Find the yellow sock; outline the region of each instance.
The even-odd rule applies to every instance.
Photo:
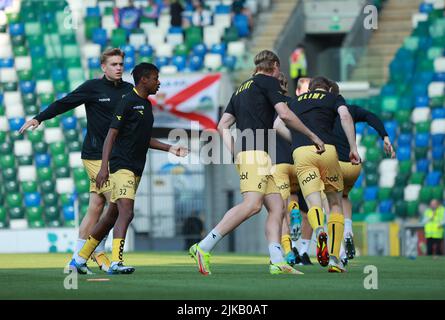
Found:
[[[290,235],[288,234],[286,234],[281,237],[281,245],[283,249],[285,254],[287,254],[292,250],[291,245],[292,244]]]
[[[121,239],[117,238],[118,239],[113,239],[112,248],[112,261],[114,262],[118,262],[123,261],[123,251],[124,247],[125,239]]]
[[[318,228],[324,226],[324,214],[323,210],[319,207],[314,206],[309,209],[307,214],[309,222],[311,226],[314,231]]]
[[[91,236],[90,235],[82,248],[79,253],[79,256],[85,259],[86,260],[88,260],[91,255],[98,245],[101,242],[95,239]]]
[[[110,260],[109,259],[104,252],[100,252],[98,253],[93,253],[93,256],[95,261],[98,265],[100,267],[104,266],[107,268],[109,268],[110,264]]]
[[[342,239],[343,241],[344,223],[344,216],[339,213],[332,213],[329,215],[328,226],[328,246],[330,249],[329,254],[339,259],[339,255]]]

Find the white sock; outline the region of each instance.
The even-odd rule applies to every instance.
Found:
[[[199,242],[199,246],[202,250],[206,252],[210,252],[222,238],[222,237],[219,232],[215,229],[213,229],[204,239]]]
[[[95,253],[105,252],[105,244],[108,237],[108,235],[106,235],[99,244],[96,248],[94,252]]]
[[[74,258],[77,264],[82,264],[86,263],[87,260],[79,256],[77,252]]]
[[[348,235],[349,233],[352,237],[353,236],[352,227],[352,220],[350,219],[344,219],[344,237],[346,238]]]
[[[300,248],[298,250],[299,254],[302,255],[308,252],[310,243],[310,239],[301,239],[300,246]]]
[[[88,240],[84,239],[81,239],[79,238],[76,243],[75,251],[74,252],[72,258],[77,258],[75,257],[79,255],[78,254],[86,242]]]
[[[292,244],[292,248],[297,248],[297,241],[291,240]]]
[[[268,250],[269,248],[270,260],[272,264],[281,263],[285,262],[281,246],[279,243],[269,243]]]
[[[340,255],[340,259],[344,259],[346,258],[346,254],[343,241],[341,242]]]

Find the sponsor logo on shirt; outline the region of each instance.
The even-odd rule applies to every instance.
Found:
[[[119,121],[122,119],[122,116],[116,116]]]
[[[112,100],[109,98],[99,98],[99,102],[109,102]]]

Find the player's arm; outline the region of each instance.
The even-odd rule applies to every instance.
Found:
[[[291,133],[289,129],[288,129],[283,121],[280,117],[277,117],[274,122],[273,128],[285,139],[289,142],[292,142]]]
[[[229,149],[232,155],[234,154],[234,140],[230,131],[230,127],[236,122],[236,119],[234,115],[230,113],[226,112],[224,112],[218,124],[217,128],[219,133],[223,139],[223,142],[228,149]]]
[[[107,135],[105,140],[104,143],[102,154],[102,159],[101,168],[96,178],[96,187],[100,189],[105,183],[108,180],[109,174],[108,164],[112,149],[113,146],[117,136],[119,132],[119,129],[114,128],[110,128]]]
[[[19,131],[22,135],[28,128],[35,130],[43,121],[51,119],[57,116],[75,108],[83,104],[89,100],[91,96],[91,91],[89,87],[89,83],[85,82],[73,91],[61,99],[57,100],[49,105],[46,109],[38,114],[32,119],[28,120],[20,129]]]
[[[317,148],[317,153],[322,154],[325,150],[324,142],[321,139],[302,123],[300,119],[294,114],[284,102],[280,102],[273,105],[278,115],[286,125],[288,127],[295,130],[300,132],[307,136],[315,145]]]
[[[360,122],[365,122],[376,130],[381,137],[384,143],[384,150],[387,155],[394,159],[396,155],[395,152],[383,123],[379,117],[374,113],[360,107],[356,106],[355,105],[357,117]]]
[[[350,148],[350,154],[349,156],[352,164],[359,164],[361,161],[360,157],[358,153],[357,148],[355,136],[355,132],[354,123],[351,115],[348,109],[345,105],[341,105],[337,110],[340,117],[342,127],[346,135]]]
[[[180,157],[184,157],[188,154],[189,150],[188,148],[180,146],[175,146],[168,144],[163,143],[155,138],[151,138],[150,141],[150,148],[153,149],[159,150],[172,153],[173,154]]]

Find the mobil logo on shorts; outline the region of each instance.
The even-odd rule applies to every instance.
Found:
[[[339,179],[338,175],[337,175],[330,177],[326,177],[326,179],[330,182],[338,182],[339,180]]]
[[[243,180],[249,179],[248,178],[248,172],[242,172],[240,175],[240,179]]]
[[[306,185],[304,184],[308,183],[318,177],[315,171],[313,173],[309,173],[309,174],[306,178],[302,180],[302,185]]]
[[[284,190],[289,188],[289,185],[286,183],[279,185],[278,188],[280,190]]]

